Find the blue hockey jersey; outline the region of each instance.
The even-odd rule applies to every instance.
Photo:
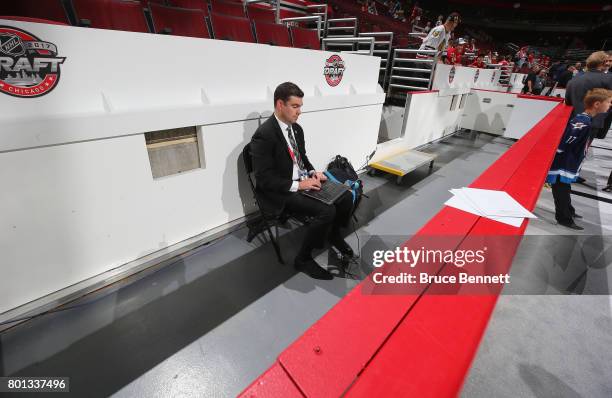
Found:
[[[579,175],[580,169],[590,144],[591,116],[585,113],[580,113],[570,120],[566,128],[560,144],[557,150],[551,167],[546,179],[546,182],[553,184],[559,181],[565,183],[572,183],[576,181]]]

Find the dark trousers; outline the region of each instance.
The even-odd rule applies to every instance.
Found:
[[[552,184],[552,190],[555,206],[555,217],[558,223],[572,223],[575,212],[575,210],[571,204],[571,195],[570,197],[571,184],[563,183],[560,181],[555,182],[557,183]]]
[[[340,197],[333,205],[329,205],[314,199],[305,196],[299,193],[295,193],[286,201],[285,208],[291,214],[309,216],[311,219],[307,227],[306,234],[301,248],[297,256],[304,258],[310,256],[313,249],[324,247],[325,243],[330,232],[331,232],[331,239],[340,237],[339,229],[347,225],[350,219],[353,204],[351,192],[347,192]]]

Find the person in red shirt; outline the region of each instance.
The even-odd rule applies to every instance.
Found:
[[[532,52],[530,52],[528,56],[528,63],[530,68],[534,66],[534,53]]]
[[[470,67],[479,68],[485,68],[486,65],[485,64],[483,60],[483,56],[482,55],[478,55],[477,59],[470,65],[469,65]]]
[[[457,52],[456,59],[456,64],[461,65],[462,65],[463,61],[463,56],[465,52],[465,46],[468,45],[467,40],[466,42],[463,38],[459,38],[458,40],[458,44],[456,48]]]
[[[456,45],[454,42],[446,49],[446,57],[444,60],[444,64],[457,65],[461,65],[463,51],[463,47],[466,42],[461,38],[456,41]]]
[[[453,65],[455,64],[456,54],[457,52],[454,43],[454,41],[451,41],[448,46],[446,52],[446,56],[442,58],[445,64]]]

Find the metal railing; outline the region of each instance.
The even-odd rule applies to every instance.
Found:
[[[327,25],[328,5],[326,4],[317,4],[313,5],[307,5],[306,8],[308,10],[312,10],[316,12],[311,12],[311,15],[316,16],[321,16],[323,27],[325,28]]]
[[[379,81],[382,87],[386,89],[388,82],[388,73],[390,68],[391,60],[393,39],[394,35],[393,32],[360,32],[359,37],[374,37],[374,46],[373,55],[381,57],[381,63],[379,75]]]
[[[244,8],[246,13],[248,5],[254,4],[261,3],[269,4],[271,7],[275,14],[275,19],[276,23],[279,23],[280,19],[280,0],[246,0],[244,3]]]
[[[374,56],[374,49],[375,37],[329,37],[322,40],[322,51],[338,51],[337,49],[333,50],[329,49],[329,44],[331,44],[335,47],[342,45],[347,44],[351,46],[351,50],[339,50],[340,52],[367,55]],[[363,50],[359,48],[359,44],[369,44],[369,50]]]
[[[403,49],[394,49],[387,95],[388,98],[394,89],[398,89],[420,91],[426,91],[431,89],[437,61],[437,50]],[[405,55],[413,55],[414,58],[405,57]]]
[[[295,17],[284,18],[280,20],[280,23],[285,24],[288,28],[291,23],[308,22],[316,22],[316,28],[318,35],[320,41],[323,35],[323,28],[322,19],[320,15],[311,15],[313,16]]]
[[[326,29],[326,37],[356,37],[358,29],[358,19],[355,17],[350,17],[348,18],[336,18],[327,20]],[[342,33],[334,33],[336,32],[344,32]]]

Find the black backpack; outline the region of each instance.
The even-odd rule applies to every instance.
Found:
[[[338,155],[328,164],[327,169],[324,173],[331,181],[347,185],[351,190],[353,197],[353,206],[352,213],[354,213],[362,198],[364,196],[363,191],[363,183],[359,178],[351,163],[344,157],[340,155]]]

